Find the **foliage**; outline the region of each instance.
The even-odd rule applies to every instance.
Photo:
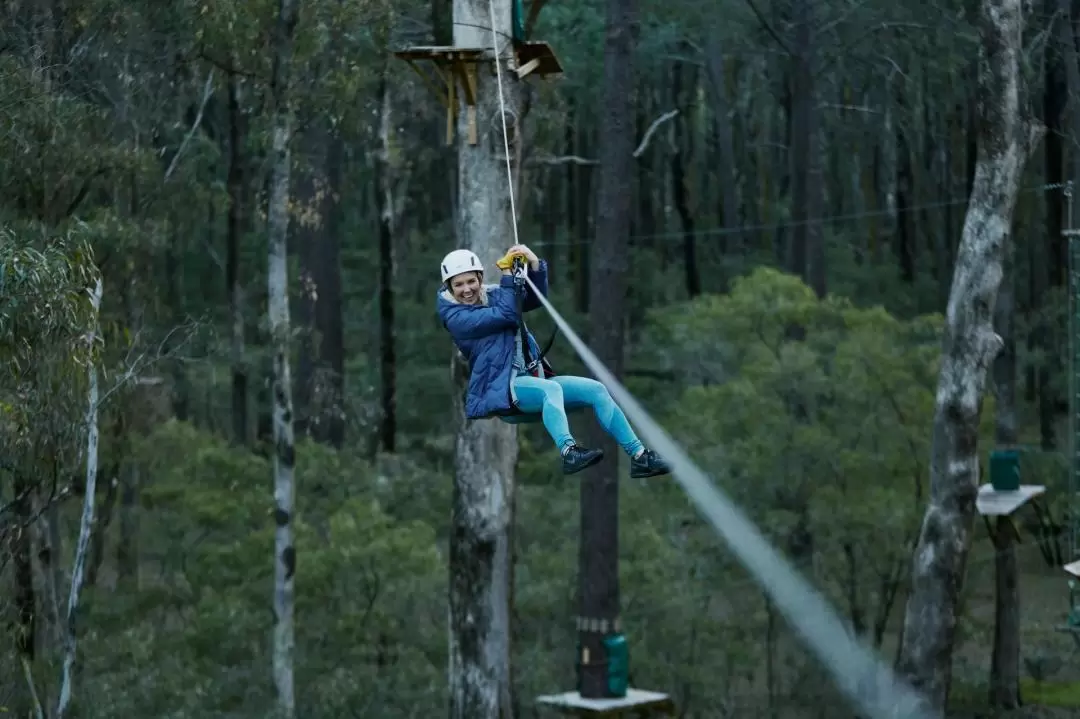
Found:
[[[672,417],[672,427],[700,459],[788,550],[798,555],[810,545],[813,571],[835,593],[859,631],[871,631],[873,618],[886,622],[918,528],[928,483],[927,464],[942,317],[936,315],[901,321],[879,308],[862,309],[837,296],[820,300],[797,277],[761,268],[736,282],[729,296],[701,298],[690,307],[669,307],[653,313],[650,338],[662,361],[687,369],[690,383]],[[885,577],[886,596],[860,597],[852,594],[876,577]]]
[[[32,226],[16,229],[0,227],[0,365],[0,406],[3,416],[3,453],[7,470],[31,474],[64,465],[65,459],[72,460],[72,439],[81,435],[81,418],[85,412],[85,389],[88,365],[98,360],[102,341],[92,335],[98,319],[89,299],[98,275],[89,244],[77,230],[60,237],[51,237]]]
[[[270,715],[271,475],[265,453],[270,401],[265,326],[265,212],[273,2],[58,0],[45,9],[9,2],[0,12],[0,404],[4,426],[0,508],[11,508],[12,468],[38,488],[69,484],[83,448],[86,364],[96,360],[105,378],[98,507],[99,573],[79,621],[79,716],[244,717]],[[813,102],[821,163],[809,181],[824,197],[803,213],[823,238],[828,297],[818,298],[798,279],[771,267],[793,268],[795,141],[804,128],[792,100],[803,76],[792,3],[642,2],[635,57],[636,141],[656,117],[685,102],[680,120],[661,125],[637,159],[634,227],[629,252],[627,385],[870,639],[891,646],[905,589],[908,553],[925,495],[941,318],[968,191],[976,39],[965,4],[814,3]],[[427,717],[445,711],[445,553],[454,446],[448,338],[433,316],[434,268],[455,237],[453,148],[444,148],[442,104],[388,49],[431,44],[432,4],[413,0],[305,0],[297,30],[290,278],[324,260],[341,271],[341,301],[329,309],[342,329],[346,433],[340,450],[305,441],[298,446],[298,689],[304,716]],[[671,482],[623,482],[620,495],[622,604],[636,686],[672,691],[684,716],[802,716],[834,709],[833,697],[752,583]],[[564,76],[529,80],[518,207],[520,237],[551,262],[551,299],[576,330],[588,327],[587,281],[598,262],[593,246],[606,4],[546,2],[532,39],[551,43]],[[514,651],[522,716],[535,695],[573,687],[579,526],[577,484],[563,477],[542,426],[520,428]],[[1066,215],[1059,189],[1024,191],[1015,220],[1012,278],[1020,443],[1046,446],[1024,453],[1024,477],[1048,485],[1058,520],[1069,507],[1066,444],[1069,287],[1051,217]],[[1075,167],[1070,113],[1051,116],[1069,95],[1049,15],[1031,16],[1027,105],[1041,104],[1061,143],[1035,159],[1029,185],[1060,182],[1054,156]],[[62,601],[79,513],[75,502],[55,504],[24,550],[35,566],[33,601],[45,618],[51,566]],[[403,178],[389,257],[380,252],[381,203],[374,180],[383,84],[390,88],[393,163]],[[395,454],[379,447],[385,418],[382,268],[392,260]],[[963,665],[984,674],[989,582],[973,579]],[[41,626],[34,672],[46,705],[55,688],[55,639]],[[234,391],[242,374],[253,442],[230,445]],[[307,321],[308,277],[293,284],[298,379]],[[1058,620],[1058,601],[1025,598],[1025,629]],[[105,288],[97,346],[85,342],[92,323],[86,292],[100,276]],[[550,355],[559,373],[587,372],[561,338]],[[0,707],[29,709],[22,682],[0,682]],[[22,676],[9,640],[0,652],[0,677]],[[13,553],[1,544],[0,587],[8,597]],[[713,51],[722,59],[722,103],[708,77]],[[980,453],[989,445],[995,405],[987,399]],[[719,198],[734,187],[739,216],[725,217]],[[1054,704],[1056,689],[1024,685],[1034,699]],[[538,311],[529,324],[544,338],[552,323]],[[123,553],[136,557],[137,579],[123,575]],[[11,602],[0,602],[2,626],[15,616]],[[330,215],[321,215],[328,181],[334,194]],[[688,297],[695,272],[705,292]],[[722,157],[728,129],[734,156]],[[676,68],[685,97],[674,96]],[[575,432],[594,418],[574,417]]]

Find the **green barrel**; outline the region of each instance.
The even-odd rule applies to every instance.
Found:
[[[989,467],[990,481],[994,491],[1015,491],[1019,489],[1020,483],[1020,466],[1019,451],[1010,449],[1008,450],[995,450],[990,453]]]
[[[607,673],[608,681],[608,692],[611,697],[621,698],[626,696],[628,688],[629,661],[628,652],[628,644],[624,635],[620,634],[606,636],[603,641],[606,651],[608,667]]]

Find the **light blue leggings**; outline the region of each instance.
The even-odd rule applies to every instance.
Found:
[[[564,403],[586,404],[592,407],[600,424],[618,443],[629,456],[634,457],[643,447],[641,442],[603,384],[588,378],[558,375],[544,380],[528,375],[520,375],[513,380],[513,388],[519,409],[526,413],[541,413],[544,426],[560,451],[575,443],[570,431]]]

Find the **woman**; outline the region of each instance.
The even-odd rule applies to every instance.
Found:
[[[542,306],[530,286],[519,288],[510,269],[504,269],[499,285],[483,285],[484,266],[472,251],[461,249],[449,253],[441,263],[442,286],[437,297],[438,315],[471,369],[465,404],[466,416],[471,419],[527,413],[539,415],[562,456],[564,474],[574,474],[603,460],[603,450],[580,447],[570,432],[564,403],[592,406],[599,422],[631,458],[631,477],[640,478],[668,474],[671,468],[654,452],[645,448],[602,383],[577,376],[555,376],[546,361],[526,363],[522,337],[526,337],[528,357],[537,358],[540,354],[536,340],[524,325],[521,314]],[[498,264],[509,266],[509,258],[522,257],[528,262],[529,276],[539,292],[547,293],[547,266],[527,246],[515,244]]]

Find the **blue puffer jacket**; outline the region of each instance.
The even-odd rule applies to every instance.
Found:
[[[513,410],[510,388],[515,342],[519,318],[513,276],[503,275],[498,286],[486,286],[488,302],[487,306],[459,304],[448,298],[444,287],[437,294],[437,312],[457,347],[469,363],[470,377],[465,402],[466,418],[474,419],[509,413]],[[541,259],[538,270],[529,272],[529,276],[539,292],[547,295],[547,263]],[[531,288],[526,284],[523,310],[527,312],[542,306]],[[539,348],[532,334],[527,333],[531,357],[535,358],[539,353]]]

